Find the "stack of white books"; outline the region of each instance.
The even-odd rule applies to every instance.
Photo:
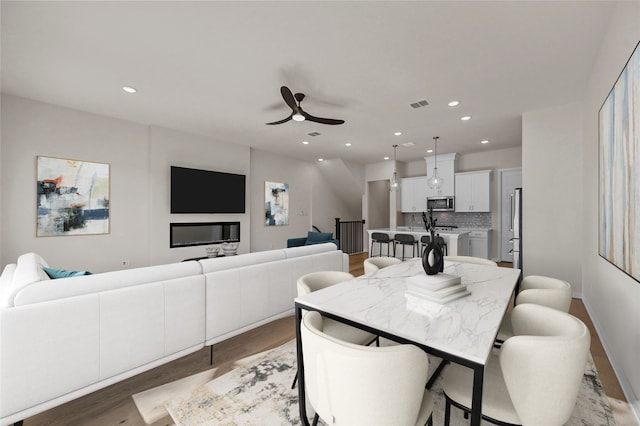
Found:
[[[471,294],[461,282],[461,278],[455,275],[443,273],[439,273],[435,275],[428,275],[424,273],[409,278],[407,282],[407,294],[431,301],[443,304]]]

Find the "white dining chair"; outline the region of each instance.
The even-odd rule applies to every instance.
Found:
[[[368,258],[363,261],[364,267],[364,274],[370,274],[378,270],[392,265],[401,263],[402,261],[401,259],[392,257],[376,257],[372,258]]]
[[[345,281],[351,280],[355,277],[348,272],[338,271],[317,271],[299,277],[297,281],[297,293],[299,297]],[[368,345],[374,342],[379,345],[378,336],[368,332],[331,319],[326,319],[324,323],[324,328],[326,333],[340,340],[360,345]],[[293,381],[292,388],[294,388],[297,380],[297,374]]]
[[[567,313],[541,305],[521,304],[515,307],[512,314],[512,322],[515,335],[505,341],[498,355],[490,355],[484,374],[482,401],[482,418],[494,424],[507,425],[563,426],[572,415],[585,369],[590,345],[590,334],[583,322]],[[470,413],[473,384],[473,370],[457,364],[449,364],[443,373],[442,386],[445,396],[445,426],[449,425],[452,405]]]
[[[301,328],[306,394],[315,413],[313,425],[317,425],[319,418],[331,425],[405,426],[432,424],[433,396],[424,388],[427,381],[428,359],[426,353],[413,345],[398,345],[386,347],[368,347],[342,341],[324,332],[325,319],[316,312],[309,312],[304,317]]]
[[[531,275],[523,278],[520,285],[520,290],[516,298],[515,304],[530,303],[546,306],[565,312],[569,312],[572,296],[571,285],[566,281],[550,277],[535,275]],[[504,317],[499,331],[496,340],[499,344],[514,335],[510,313],[506,313]]]
[[[498,266],[496,262],[488,259],[470,256],[444,256],[444,260],[447,261],[477,264],[491,266]]]

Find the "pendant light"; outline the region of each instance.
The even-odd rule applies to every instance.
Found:
[[[433,138],[435,143],[434,156],[434,168],[433,175],[427,179],[427,183],[430,189],[440,189],[443,183],[443,179],[438,175],[437,158],[437,142],[440,137],[437,136]]]
[[[396,170],[396,149],[398,145],[396,144],[397,145],[393,145],[394,151],[394,158],[393,173],[392,177],[390,181],[390,191],[392,192],[396,192],[400,190],[400,181],[398,178]]]

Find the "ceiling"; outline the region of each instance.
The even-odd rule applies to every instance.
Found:
[[[304,160],[339,158],[363,164],[382,161],[383,156],[393,156],[392,144],[398,144],[397,159],[409,162],[423,158],[434,136],[439,136],[438,153],[467,153],[521,146],[521,116],[524,112],[580,100],[614,2],[456,2],[382,2],[165,1],[117,2],[1,2],[2,92],[149,125],[156,125],[207,136],[217,141],[242,144]],[[304,121],[267,127],[265,123],[285,118],[291,113],[280,95],[281,84],[307,95],[301,106],[312,115],[346,120],[344,125],[332,126]],[[408,104],[425,99],[430,105],[415,110]],[[129,95],[120,88],[126,84],[139,90]],[[452,108],[446,103],[458,99],[462,104]],[[460,121],[462,115],[472,115],[471,121]],[[402,145],[413,141],[413,148]]]

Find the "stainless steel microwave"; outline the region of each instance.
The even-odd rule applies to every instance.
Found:
[[[454,196],[443,196],[441,197],[427,197],[427,209],[435,211],[454,211],[455,209]]]

